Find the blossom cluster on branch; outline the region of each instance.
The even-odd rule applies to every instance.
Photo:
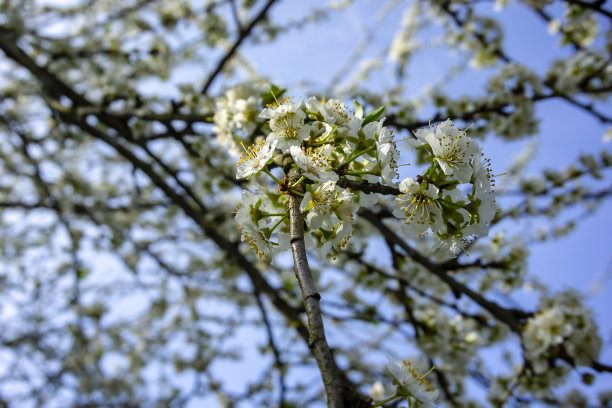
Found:
[[[597,358],[602,346],[602,341],[597,332],[597,327],[594,321],[591,311],[582,304],[582,297],[576,292],[572,291],[560,292],[552,297],[542,299],[539,308],[540,312],[528,320],[523,333],[523,343],[525,350],[525,354],[534,372],[539,375],[543,375],[553,367],[553,363],[556,357],[564,358],[573,364],[586,365]]]
[[[365,117],[361,104],[355,101],[355,112],[350,111],[340,100],[321,100],[312,96],[305,102],[294,102],[289,98],[275,99],[259,113],[258,118],[267,121],[260,125],[268,130],[268,136],[245,149],[237,164],[237,179],[250,179],[255,176],[258,195],[245,190],[236,215],[243,241],[262,258],[270,257],[275,249],[286,249],[288,219],[286,212],[288,193],[302,197],[301,210],[305,213],[307,226],[306,242],[322,257],[335,257],[346,248],[352,235],[356,212],[361,207],[373,207],[388,191],[381,186],[395,186],[399,176],[400,152],[392,130],[384,126],[383,106]],[[430,165],[422,174],[402,180],[394,191],[397,196],[393,203],[393,214],[404,221],[404,232],[410,237],[419,237],[431,232],[438,238],[438,247],[455,255],[462,250],[474,235],[485,236],[497,210],[493,191],[494,183],[488,160],[484,158],[478,143],[453,124],[450,119],[440,124],[418,130],[406,144],[424,153]],[[248,104],[249,99],[237,99],[235,103],[237,111]],[[277,192],[268,189],[267,176],[277,183]],[[300,177],[289,178],[290,168],[298,169]],[[248,128],[242,124],[235,124],[229,131]]]

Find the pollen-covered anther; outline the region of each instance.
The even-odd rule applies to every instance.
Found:
[[[431,209],[434,205],[432,200],[425,194],[417,191],[416,193],[409,198],[409,202],[403,200],[404,194],[399,194],[400,203],[404,209],[407,220],[406,218],[405,225],[411,225],[411,223],[424,226],[430,225],[433,221],[431,214]],[[418,233],[417,236],[422,236],[426,233]]]
[[[265,258],[267,254],[265,246],[269,243],[261,231],[257,230],[253,231],[248,231],[241,228],[242,230],[241,232],[243,239],[252,250],[256,253],[259,258]],[[253,233],[253,235],[249,234],[249,232]]]
[[[280,134],[283,138],[292,140],[298,138],[300,128],[303,124],[303,119],[299,118],[296,122],[295,118],[295,113],[289,112],[279,119],[274,122],[273,132]]]

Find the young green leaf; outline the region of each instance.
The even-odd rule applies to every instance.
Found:
[[[367,115],[364,119],[362,123],[362,127],[371,122],[378,121],[381,117],[386,107],[384,105]]]
[[[364,111],[362,105],[356,100],[354,100],[355,110],[355,117],[359,118],[363,118]]]
[[[280,88],[272,84],[269,92],[266,92],[261,94],[262,100],[264,106],[269,105],[279,100],[286,91],[286,89],[282,88]]]

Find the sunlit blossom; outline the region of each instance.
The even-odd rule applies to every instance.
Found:
[[[304,211],[309,210],[306,219],[309,227],[315,229],[320,227],[325,222],[333,224],[333,206],[339,193],[338,193],[335,182],[331,181],[323,183],[319,183],[313,192],[307,191],[301,203],[301,210]]]
[[[272,131],[267,138],[268,143],[276,141],[279,149],[285,153],[292,146],[300,146],[304,140],[309,137],[310,125],[304,123],[306,116],[304,112],[300,109],[301,103],[293,103],[289,98],[285,98],[280,101],[266,107],[258,117],[265,119],[269,119],[269,126]]]
[[[239,179],[244,179],[256,174],[264,168],[269,160],[273,157],[277,142],[273,141],[269,143],[261,140],[254,145],[246,149],[240,158],[237,164],[237,172],[236,177]]]
[[[430,128],[419,129],[415,134],[417,139],[428,144],[431,148],[435,158],[444,173],[463,183],[469,182],[472,175],[471,161],[479,155],[479,148],[477,143],[466,135],[466,133],[456,128],[450,119],[436,126],[434,131]]]

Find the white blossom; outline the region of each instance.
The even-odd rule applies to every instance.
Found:
[[[255,228],[262,228],[267,226],[273,221],[268,217],[263,217],[259,219],[254,213],[269,212],[274,212],[274,208],[264,194],[258,193],[252,193],[247,190],[243,190],[241,196],[241,201],[237,208],[235,218],[237,223],[242,227],[249,225]]]
[[[389,360],[388,369],[398,386],[405,389],[403,390],[397,390],[401,393],[407,391],[408,395],[403,396],[411,396],[423,403],[430,404],[436,401],[439,395],[439,391],[433,387],[425,377],[429,372],[425,374],[421,374],[417,368],[413,366],[411,361],[404,360],[397,364],[391,357]]]
[[[307,223],[311,229],[316,229],[322,226],[324,223],[333,225],[339,220],[334,216],[333,207],[338,196],[338,192],[334,181],[328,181],[324,183],[319,183],[312,193],[309,191],[306,192],[302,201],[300,209],[303,211],[308,211],[306,218]]]
[[[379,200],[378,194],[374,193],[370,193],[368,194],[363,192],[359,192],[359,203],[361,207],[371,207],[377,204]]]
[[[385,392],[383,383],[379,381],[376,381],[372,386],[370,390],[370,395],[373,400],[381,400],[384,398],[384,394]]]
[[[247,243],[247,244],[258,256],[260,258],[266,259],[270,257],[272,250],[272,244],[269,240],[259,228],[256,228],[249,224],[241,227],[241,237],[242,241]]]
[[[608,128],[602,138],[602,142],[604,143],[608,143],[612,141],[612,128]]]
[[[438,241],[436,245],[436,249],[439,249],[439,253],[446,255],[456,255],[460,253],[471,241],[470,239],[462,236],[449,235]]]
[[[324,100],[319,100],[315,97],[310,97],[306,102],[306,106],[309,111],[320,114],[325,122],[338,126],[345,126],[351,117],[342,101],[336,99]]]
[[[215,113],[213,117],[214,123],[213,131],[216,132],[216,139],[223,146],[227,147],[231,154],[236,155],[240,154],[240,145],[235,141],[237,131],[242,132],[243,136],[249,135],[257,126],[255,119],[260,108],[261,97],[260,95],[268,85],[264,82],[256,82],[254,83],[245,83],[239,84],[225,91],[215,102]]]
[[[338,216],[340,220],[347,221],[354,221],[354,217],[360,205],[354,202],[354,194],[350,191],[346,190],[342,190],[338,196],[335,203],[334,208],[334,213]]]
[[[602,342],[597,332],[597,327],[590,311],[581,303],[582,297],[575,291],[564,291],[550,298],[544,298],[540,303],[540,312],[534,316],[528,319],[522,334],[525,356],[531,363],[536,374],[544,374],[550,367],[555,358],[561,358],[567,355],[575,364],[588,364],[597,358],[601,348]]]
[[[311,180],[324,182],[325,181],[332,181],[337,182],[339,178],[337,174],[331,170],[329,162],[326,156],[323,155],[311,148],[306,149],[295,146],[291,146],[289,150],[296,165],[303,170],[303,175]]]
[[[412,7],[406,9],[403,16],[400,30],[395,35],[389,48],[389,59],[399,65],[400,73],[402,73],[411,55],[421,47],[421,42],[416,39],[416,33],[419,27],[420,19],[419,3],[415,2]]]
[[[497,211],[497,205],[493,189],[494,185],[493,175],[490,166],[490,160],[483,158],[481,153],[480,158],[474,159],[473,172],[473,197],[479,201],[478,208],[478,223],[472,225],[471,233],[481,236],[488,236],[488,225],[493,219]]]
[[[244,152],[236,165],[237,167],[237,172],[236,177],[239,179],[247,178],[257,173],[265,167],[267,163],[273,156],[277,141],[273,141],[269,143],[261,140],[254,145],[250,147]]]
[[[294,103],[288,98],[282,100],[267,107],[260,113],[259,117],[263,119],[269,119],[269,125],[272,132],[268,135],[267,140],[269,142],[277,141],[279,149],[285,154],[291,146],[301,146],[302,142],[308,138],[310,133],[310,126],[303,122],[306,116],[301,108],[302,102]]]
[[[415,235],[420,236],[424,235],[430,227],[435,231],[440,231],[443,229],[441,220],[442,214],[440,209],[435,202],[438,197],[439,189],[432,184],[427,184],[426,188],[422,189],[420,184],[411,178],[406,178],[400,184],[400,190],[402,193],[396,199],[396,208],[393,213],[397,218],[406,218],[405,225],[409,232]]]
[[[432,150],[436,160],[445,174],[463,183],[469,182],[472,175],[472,169],[470,162],[479,154],[479,148],[477,143],[467,136],[465,132],[456,128],[450,119],[436,126],[434,131],[430,128],[419,129],[415,135],[419,141],[428,143]]]
[[[392,184],[394,178],[398,176],[398,167],[399,151],[395,142],[393,132],[389,129],[383,126],[384,118],[377,122],[372,122],[366,125],[363,130],[367,137],[372,135],[376,142],[378,162],[381,168],[381,173],[382,181],[387,184]]]
[[[330,230],[324,230],[320,229],[319,232],[323,235],[317,239],[316,238],[317,244],[316,250],[320,259],[330,258],[334,259],[344,251],[348,245],[353,233],[353,222],[339,222]]]

